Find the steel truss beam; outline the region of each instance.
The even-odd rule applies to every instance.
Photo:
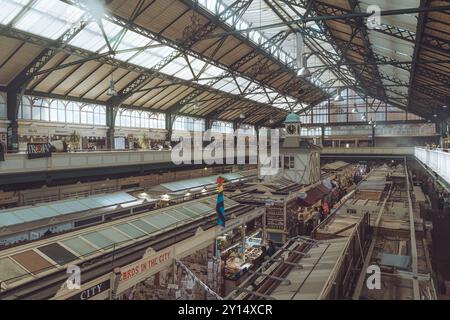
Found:
[[[91,19],[90,14],[85,14],[81,19],[78,25],[70,29],[61,36],[60,38],[53,42],[51,47],[44,46],[44,50],[24,69],[12,80],[8,86],[9,89],[16,92],[23,91],[34,78],[38,74],[39,70],[51,60],[56,54],[59,50],[64,48],[70,40],[74,38],[88,23]],[[10,28],[8,27],[0,27],[3,28]]]
[[[220,27],[217,22],[209,22],[194,32],[188,39],[184,39],[181,43],[165,38],[158,34],[155,34],[123,18],[113,15],[109,15],[107,19],[123,27],[150,38],[163,44],[177,49],[181,52],[186,52],[199,59],[207,62],[211,64],[222,68],[226,67],[229,71],[219,76],[219,80],[224,78],[225,76],[238,75],[243,77],[250,81],[256,82],[263,86],[267,85],[266,84],[242,74],[235,69],[233,69],[211,60],[203,54],[196,52],[190,49],[195,43],[203,39],[217,28]],[[245,11],[252,1],[237,1],[221,13],[219,20],[238,19]],[[123,96],[121,91],[118,98],[111,99],[111,103],[117,104],[126,100],[129,96],[133,94],[131,90],[128,95]],[[183,107],[183,103],[178,103],[168,109],[171,112],[175,112]],[[166,62],[170,62],[181,55],[178,51],[165,59]],[[283,34],[269,41],[273,46],[275,42],[282,41]],[[83,7],[85,7],[79,1],[71,0],[65,0],[66,2]],[[195,96],[202,93],[202,91],[196,91],[196,94],[190,94],[188,98],[195,99]],[[139,90],[139,88],[134,82],[130,84],[131,88]],[[255,51],[262,55],[263,50],[259,49]],[[137,84],[143,84],[139,78]],[[183,102],[186,103],[187,99],[183,99]],[[268,54],[264,52],[265,56]],[[198,9],[194,7],[193,9]]]
[[[270,39],[259,45],[252,44],[247,35],[247,38],[241,33],[234,33],[233,35],[246,44],[252,47],[254,50],[237,61],[230,66],[225,66],[230,70],[237,73],[247,79],[266,86],[270,82],[264,79],[260,81],[255,78],[256,71],[250,79],[242,73],[238,71],[242,66],[256,57],[261,56],[265,59],[276,61],[280,67],[276,72],[285,72],[292,73],[292,66],[287,65],[285,64],[267,51],[271,46],[277,47],[277,44],[283,41],[289,35],[282,32],[280,32]],[[198,11],[209,18],[211,22],[215,27],[213,30],[217,28],[225,29],[226,30],[231,28],[224,22],[230,17],[234,19],[235,23],[239,21],[240,18],[247,8],[251,4],[252,0],[242,1],[236,1],[223,12],[231,9],[233,5],[239,4],[240,6],[238,10],[239,16],[232,14],[228,17],[221,14],[216,16],[194,5],[193,1],[189,0],[180,0],[180,1],[194,10]],[[211,35],[215,37],[211,32],[209,33],[198,34],[196,41],[204,40],[210,38]],[[273,91],[279,91],[279,90],[269,85]],[[255,70],[259,72],[263,70]],[[223,36],[227,36],[225,33]],[[316,90],[320,90],[318,87]]]
[[[157,78],[171,82],[176,82],[180,80],[178,78],[161,73],[152,68],[152,69],[145,68],[115,59],[109,56],[102,56],[97,60],[101,63],[119,68],[139,73],[141,75],[120,91],[119,96],[110,99],[115,99],[108,102],[112,105],[117,105],[117,102],[123,101],[124,96],[131,96],[134,92],[134,90],[138,90],[145,84],[148,79]],[[57,46],[58,43],[47,39],[3,26],[0,25],[0,35],[13,38],[53,50],[55,53],[60,52],[64,52],[70,55],[77,56],[83,58],[88,58],[92,56],[92,52],[82,49],[73,47],[68,45],[62,46]],[[207,86],[194,83],[190,83],[190,86],[202,92],[208,92],[217,94],[227,98],[233,98],[236,96]],[[255,105],[262,106],[267,106],[267,105],[244,98],[244,100]],[[100,104],[104,104],[104,102],[98,101],[96,102]]]

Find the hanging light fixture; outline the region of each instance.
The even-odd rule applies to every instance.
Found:
[[[361,119],[363,120],[361,121],[364,121],[366,120],[366,115],[364,112]]]
[[[344,100],[340,93],[340,89],[338,87],[337,92],[337,93],[334,99],[335,102],[340,102]]]
[[[297,32],[296,37],[296,47],[297,63],[298,71],[297,75],[304,78],[309,78],[311,77],[311,73],[307,66],[307,61],[308,55],[305,54],[304,49],[305,48],[302,34],[299,32]]]
[[[239,118],[244,119],[246,118],[246,115],[245,114],[241,112],[239,116]]]
[[[305,78],[307,78],[311,77],[311,74],[309,69],[308,68],[306,64],[306,60],[305,59],[305,63],[304,67],[301,68],[298,73],[298,76]]]
[[[356,105],[355,103],[353,110],[352,108],[352,113],[359,113],[359,111],[356,106]]]
[[[368,123],[371,124],[373,123],[372,118],[371,121],[370,119]]]
[[[117,90],[115,88],[115,84],[114,80],[111,80],[110,83],[109,90],[108,88],[107,95],[110,96],[117,96]]]
[[[118,95],[117,91],[115,87],[115,82],[113,76],[114,71],[112,69],[111,72],[111,78],[109,87],[107,93],[108,96],[116,96]]]
[[[306,79],[311,77],[311,73],[307,65],[307,58],[308,58],[305,54],[303,57],[302,67],[301,67],[298,72],[298,76],[305,78],[307,78]]]
[[[273,124],[274,122],[273,118],[271,117],[269,120],[269,124]]]

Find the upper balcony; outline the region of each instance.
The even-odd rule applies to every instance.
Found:
[[[450,184],[450,154],[447,149],[437,149],[433,150],[419,147],[415,147],[415,157],[424,165],[429,169],[436,173],[440,178],[448,184]]]

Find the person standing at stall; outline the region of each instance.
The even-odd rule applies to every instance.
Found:
[[[323,200],[322,204],[322,208],[324,217],[325,220],[328,216],[330,211],[329,206],[326,200]]]

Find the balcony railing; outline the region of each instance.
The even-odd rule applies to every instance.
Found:
[[[445,150],[439,149],[435,150],[427,149],[419,147],[415,147],[415,157],[422,163],[441,177],[445,181],[450,184],[450,154]]]
[[[406,155],[414,155],[414,147],[358,147],[340,148],[326,147],[322,149],[322,154],[347,154],[352,155],[350,154],[361,155],[391,155],[395,156]]]
[[[120,151],[104,151],[100,151],[53,153],[51,157],[34,159],[29,159],[26,153],[5,154],[5,161],[0,161],[0,174],[10,174],[30,172],[64,170],[122,166],[171,163],[175,160],[172,156],[172,150],[162,150],[158,151],[152,150]],[[203,159],[207,163],[213,163],[218,158],[209,152],[203,154],[202,150],[191,150],[191,164],[201,164]],[[226,164],[227,148],[223,152],[223,163]],[[251,151],[252,161],[255,161],[256,154]],[[249,150],[246,150],[246,156],[249,157]],[[247,158],[246,164],[251,159]],[[216,163],[220,164],[220,159]],[[236,151],[235,156],[238,155]]]

